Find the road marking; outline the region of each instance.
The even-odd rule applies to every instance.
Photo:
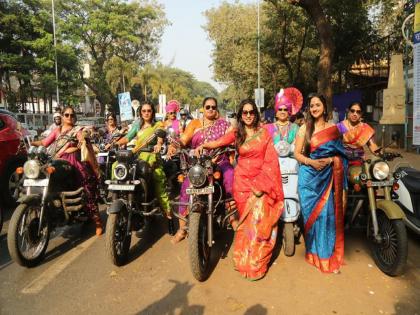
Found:
[[[97,236],[94,236],[72,249],[61,257],[55,264],[51,266],[46,270],[39,276],[22,289],[22,294],[36,294],[42,290],[46,286],[55,278],[69,265],[77,258],[86,250],[97,240]]]

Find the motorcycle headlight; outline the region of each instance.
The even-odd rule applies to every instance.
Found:
[[[40,169],[41,167],[38,161],[36,160],[30,160],[26,161],[23,168],[24,170],[24,174],[27,178],[31,179],[35,179],[39,177],[40,173]]]
[[[126,177],[128,173],[127,167],[123,164],[119,164],[115,167],[114,171],[114,175],[117,180],[124,180]]]
[[[189,170],[188,175],[189,180],[192,185],[196,187],[199,187],[205,184],[207,176],[207,172],[206,171],[203,167],[199,165],[195,165]]]
[[[373,177],[378,180],[383,180],[387,178],[390,172],[390,170],[389,166],[386,162],[382,161],[379,161],[374,164],[372,169]]]
[[[37,147],[37,152],[35,152],[39,155],[43,155],[47,153],[47,151],[46,147],[42,146],[38,146],[40,147]]]

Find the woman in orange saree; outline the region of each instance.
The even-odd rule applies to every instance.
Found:
[[[251,280],[258,280],[265,276],[270,261],[277,236],[277,222],[282,212],[284,199],[281,180],[281,175],[276,152],[272,143],[270,134],[264,129],[259,126],[260,119],[257,107],[252,100],[243,100],[239,106],[238,117],[238,129],[230,132],[218,140],[203,144],[198,150],[207,149],[212,149],[235,143],[239,157],[234,172],[233,194],[239,213],[239,223],[234,227],[236,231],[233,248],[233,257],[235,268],[244,277]]]
[[[296,140],[295,157],[301,164],[299,169],[298,188],[304,222],[304,231],[307,262],[316,267],[321,271],[328,273],[333,272],[337,274],[344,261],[344,210],[343,195],[346,184],[347,161],[338,128],[334,125],[326,122],[327,112],[325,99],[320,95],[311,95],[309,99],[309,110],[306,123],[299,130]]]
[[[348,108],[347,119],[337,124],[338,129],[343,136],[343,142],[350,165],[361,165],[365,154],[364,147],[366,144],[371,152],[376,155],[379,148],[374,140],[375,130],[370,126],[368,124],[361,121],[363,113],[362,107],[359,102],[352,102]]]

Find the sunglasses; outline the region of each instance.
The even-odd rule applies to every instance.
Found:
[[[177,113],[175,112],[169,112],[166,114],[171,115],[173,115]]]
[[[75,116],[75,114],[73,113],[64,113],[64,117],[68,118],[71,117],[69,118],[74,118]]]
[[[142,113],[152,113],[152,110],[150,109],[144,109],[146,110],[141,110]]]
[[[207,105],[205,107],[206,110],[211,110],[209,109],[214,110],[218,109],[217,108],[217,106],[213,105],[215,106]]]
[[[253,110],[248,110],[250,111],[244,110],[242,112],[242,116],[247,117],[248,115],[252,117],[253,116],[255,116],[255,111]]]
[[[351,109],[350,110],[351,113],[355,113],[360,115],[362,112],[361,110]]]
[[[286,108],[279,108],[278,111],[283,112],[281,111],[288,112],[288,109]]]

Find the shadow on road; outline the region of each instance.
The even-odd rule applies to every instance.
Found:
[[[245,311],[244,315],[266,315],[268,312],[267,308],[263,307],[261,304],[257,304],[249,308]]]
[[[419,314],[420,306],[420,278],[419,274],[420,264],[419,265],[420,257],[420,236],[408,230],[409,247],[409,251],[407,265],[405,274],[400,278],[404,280],[407,289],[405,291],[406,293],[398,297],[398,301],[394,305],[396,315]]]
[[[139,315],[151,315],[155,314],[164,315],[184,314],[188,314],[199,315],[204,314],[204,306],[200,305],[189,305],[188,294],[194,285],[190,284],[188,282],[181,282],[174,280],[168,280],[171,282],[176,284],[167,295],[137,313]]]
[[[159,241],[167,232],[167,221],[161,217],[153,218],[153,220],[150,224],[141,235],[141,238],[133,238],[138,241],[130,248],[129,259],[127,264],[135,260],[139,257],[149,249],[153,247],[153,245]]]

